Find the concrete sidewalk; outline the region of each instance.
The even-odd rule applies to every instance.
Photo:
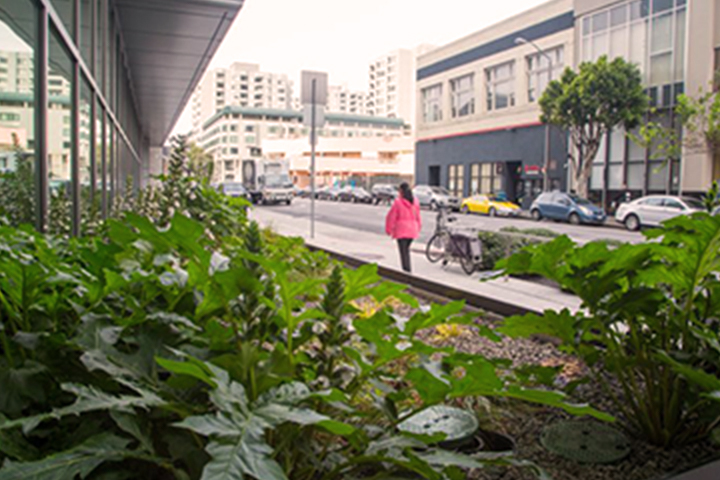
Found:
[[[459,264],[451,264],[446,267],[428,262],[421,248],[416,245],[411,254],[413,275],[423,279],[441,283],[451,288],[489,297],[539,313],[547,309],[559,310],[567,308],[575,312],[579,307],[580,303],[577,297],[563,293],[559,289],[513,278],[505,278],[481,282],[479,273],[468,276],[463,272]],[[310,240],[310,225],[307,219],[291,217],[260,207],[250,211],[250,218],[282,235],[303,237],[308,245],[337,252],[367,262],[372,262],[391,269],[400,270],[400,262],[396,244],[388,237],[320,222],[316,222],[315,238]]]

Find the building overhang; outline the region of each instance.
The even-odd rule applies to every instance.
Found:
[[[124,43],[132,86],[137,104],[140,125],[151,146],[159,146],[164,143],[243,4],[244,0],[116,0],[122,39]]]

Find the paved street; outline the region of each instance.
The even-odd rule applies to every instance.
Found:
[[[546,228],[569,236],[579,244],[600,239],[609,239],[627,242],[640,242],[644,238],[641,234],[614,227],[577,226],[549,221],[536,222],[528,219],[491,218],[486,216],[457,214],[458,222],[453,225],[460,228],[464,227],[495,231],[507,226],[514,226],[520,228]],[[384,220],[389,207],[324,201],[316,201],[316,220],[320,230],[323,223],[380,235],[384,235]],[[283,214],[297,219],[307,218],[307,227],[309,231],[310,201],[305,199],[295,199],[291,206],[282,205],[259,207],[258,208],[271,210],[273,214]],[[432,234],[435,226],[435,213],[424,209],[422,213],[423,227],[418,243],[426,243]]]

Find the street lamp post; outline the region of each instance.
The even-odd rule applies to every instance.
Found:
[[[549,174],[550,152],[550,127],[549,123],[545,123],[544,156],[543,181],[543,191],[549,191]],[[529,44],[537,50],[539,54],[545,57],[548,61],[548,83],[552,81],[553,63],[552,58],[541,48],[535,43],[522,37],[518,37],[514,40],[516,45]]]

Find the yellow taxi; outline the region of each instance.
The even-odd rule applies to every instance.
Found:
[[[520,214],[520,207],[514,203],[506,200],[499,200],[490,195],[478,194],[464,199],[461,205],[461,212],[466,214],[473,213],[478,213],[493,216],[516,216]]]

